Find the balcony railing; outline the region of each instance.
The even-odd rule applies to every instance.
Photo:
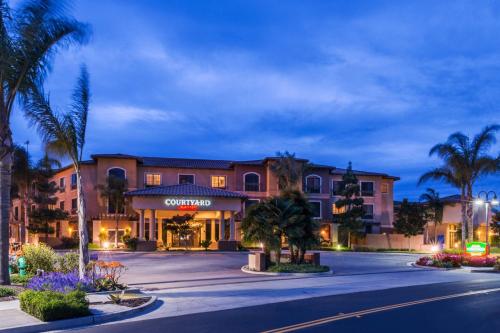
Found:
[[[361,190],[361,196],[367,197],[371,197],[375,196],[375,191],[373,190]]]

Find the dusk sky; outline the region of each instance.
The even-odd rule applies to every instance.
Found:
[[[427,186],[416,187],[417,178],[427,170],[440,164],[437,159],[428,157],[429,148],[457,130],[472,136],[485,126],[500,121],[500,2],[491,0],[473,1],[255,1],[170,1],[82,0],[76,2],[71,11],[76,18],[92,25],[93,35],[88,45],[61,52],[57,57],[47,83],[52,102],[60,108],[67,104],[81,63],[86,63],[91,74],[92,101],[86,153],[122,153],[152,156],[246,160],[272,156],[278,151],[289,151],[318,163],[344,167],[351,160],[355,169],[388,173],[402,178],[396,185],[396,198],[408,197],[415,199]],[[17,142],[32,141],[30,149],[36,157],[41,157],[42,147],[36,131],[28,126],[20,111],[13,118],[14,137]],[[500,189],[500,175],[483,180],[476,189]],[[444,195],[457,193],[452,188],[430,183]],[[500,147],[497,143],[490,153],[497,154]]]

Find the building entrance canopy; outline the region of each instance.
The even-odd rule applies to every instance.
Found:
[[[145,239],[145,220],[154,221],[156,223],[149,223],[149,240],[156,240],[154,230],[161,230],[162,219],[178,215],[189,213],[195,215],[197,219],[205,219],[211,222],[212,233],[210,233],[212,240],[215,240],[215,223],[218,223],[219,234],[218,238],[219,242],[227,239],[224,230],[225,219],[229,219],[229,241],[235,241],[235,214],[241,212],[242,208],[242,202],[248,197],[241,193],[212,188],[189,184],[181,184],[183,185],[160,186],[132,191],[126,193],[127,196],[132,198],[132,207],[140,214],[139,227],[139,239]],[[157,229],[153,226],[158,224]],[[157,235],[161,238],[160,234]]]

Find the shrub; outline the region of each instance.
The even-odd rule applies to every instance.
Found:
[[[137,248],[137,244],[138,246],[139,239],[135,237],[130,237],[129,235],[125,235],[124,237],[123,235],[123,242],[129,250],[135,251]]]
[[[496,271],[500,271],[500,257],[496,259],[498,260],[497,261],[494,267],[494,268]]]
[[[493,267],[497,258],[489,256],[472,256],[468,255],[452,254],[440,253],[434,255],[431,257],[422,257],[417,260],[416,264],[424,266],[428,266],[448,268],[457,268],[462,266],[483,267]]]
[[[97,250],[101,248],[99,244],[93,243],[89,243],[88,247],[90,251],[91,250]]]
[[[64,273],[69,273],[78,270],[79,264],[79,257],[78,253],[70,252],[71,253],[66,253],[63,255],[57,257],[57,270]]]
[[[496,261],[496,257],[486,256],[465,256],[464,255],[462,264],[465,266],[478,267],[492,267],[495,265]]]
[[[42,243],[37,245],[33,244],[24,244],[22,250],[23,256],[26,260],[28,274],[36,275],[38,269],[48,272],[54,271],[54,267],[57,259],[57,255],[53,249],[46,245]]]
[[[200,246],[204,248],[206,252],[207,251],[208,251],[209,246],[213,243],[209,240],[204,240],[200,242]]]
[[[88,291],[93,290],[92,281],[89,279],[80,280],[77,271],[73,271],[75,272],[67,273],[55,272],[45,273],[40,276],[36,276],[31,279],[27,284],[27,288],[37,291],[55,291],[64,293],[71,292],[75,290],[83,290]]]
[[[24,276],[20,276],[19,274],[13,274],[9,277],[11,278],[11,283],[13,284],[17,284],[25,286],[33,276],[33,275],[28,274]]]
[[[92,283],[96,291],[102,291],[119,290],[124,289],[127,287],[119,282],[119,281],[126,268],[124,265],[119,262],[115,261],[110,262],[98,261],[94,261],[89,264],[89,269],[91,277]]]
[[[0,297],[2,297],[15,296],[16,294],[15,290],[14,290],[10,288],[0,286]]]
[[[327,272],[331,269],[327,266],[307,264],[297,264],[285,263],[287,264],[274,265],[269,267],[268,272],[293,273],[314,273]]]
[[[21,310],[43,321],[50,321],[71,318],[80,317],[90,315],[89,304],[85,297],[85,293],[82,291],[74,291],[66,294],[52,291],[38,291],[29,290],[22,292],[19,296]]]

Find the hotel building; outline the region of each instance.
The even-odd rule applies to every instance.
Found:
[[[120,154],[96,154],[82,164],[82,177],[87,209],[88,227],[92,243],[98,243],[104,233],[111,242],[115,238],[115,218],[119,219],[119,236],[126,234],[152,243],[169,247],[188,246],[198,247],[202,240],[211,240],[213,246],[233,248],[235,243],[241,239],[240,223],[246,209],[261,200],[279,193],[278,182],[271,169],[271,165],[277,160],[272,157],[258,160],[240,161],[151,157],[143,157]],[[346,170],[331,166],[311,164],[304,175],[301,186],[313,207],[316,219],[321,221],[321,238],[332,243],[337,243],[337,225],[331,222],[336,210],[334,204],[342,187],[342,176]],[[393,223],[393,185],[400,178],[381,173],[354,171],[360,182],[361,192],[364,202],[366,233],[378,233],[391,231]],[[72,237],[77,230],[76,178],[72,166],[60,169],[52,179],[60,188],[56,194],[58,201],[57,206],[70,214],[68,219],[54,223],[54,232],[50,238],[51,245],[57,245],[62,237]],[[109,175],[127,179],[129,192],[127,192],[128,204],[124,211],[118,212],[99,194],[98,185],[105,184]],[[162,226],[166,219],[187,213],[194,214],[192,233],[183,242],[169,231],[164,232]],[[11,241],[19,241],[21,222],[25,217],[21,200],[14,200],[11,217]],[[28,241],[36,241],[36,235],[27,235]],[[297,159],[302,163],[310,163],[303,159]]]

